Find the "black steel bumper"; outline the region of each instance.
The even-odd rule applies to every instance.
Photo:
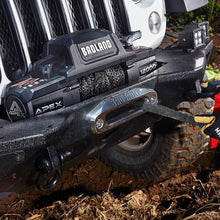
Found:
[[[183,52],[181,49],[175,48],[168,49],[157,53],[157,60],[160,65],[160,67],[152,73],[141,78],[134,84],[125,87],[118,91],[114,90],[82,102],[67,108],[58,110],[44,115],[13,123],[6,121],[0,121],[0,192],[19,192],[36,183],[39,174],[36,167],[36,162],[43,154],[47,158],[49,148],[52,147],[63,156],[59,164],[67,167],[75,163],[79,163],[105,149],[119,143],[142,130],[161,118],[160,116],[142,111],[138,107],[142,101],[153,98],[151,92],[156,92],[158,101],[162,105],[174,108],[179,103],[186,100],[186,95],[190,90],[194,91],[197,90],[195,82],[202,79],[205,71],[205,67],[212,48],[212,42],[209,42],[205,47],[191,52]],[[97,119],[108,120],[107,126],[103,126],[101,121],[96,125]],[[120,116],[115,112],[120,106]],[[127,114],[126,106],[131,113]],[[135,110],[130,108],[135,104]],[[103,110],[103,105],[107,108]]]

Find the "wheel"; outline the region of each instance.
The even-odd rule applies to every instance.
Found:
[[[209,138],[201,133],[200,128],[186,123],[179,123],[176,121],[165,118],[150,128],[146,128],[146,130],[115,146],[104,151],[101,157],[104,162],[116,170],[123,171],[133,176],[146,179],[150,181],[164,179],[174,172],[182,168],[187,166],[196,160],[203,152],[207,147]],[[176,108],[180,111],[188,112],[193,115],[211,113],[214,102],[211,98],[206,99],[198,99],[195,103],[185,102],[182,103]]]

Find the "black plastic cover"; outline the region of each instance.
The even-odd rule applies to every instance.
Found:
[[[187,12],[195,10],[204,6],[207,4],[208,4],[208,0],[174,0],[165,0],[166,7],[166,11],[169,12]]]

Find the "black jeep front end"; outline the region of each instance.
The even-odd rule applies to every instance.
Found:
[[[7,74],[11,82],[8,82],[6,89],[0,88],[3,92],[0,125],[0,192],[20,192],[36,184],[40,190],[49,190],[56,186],[62,175],[62,171],[75,164],[79,164],[88,158],[106,151],[148,128],[153,128],[155,123],[159,123],[164,114],[151,111],[146,108],[146,103],[156,106],[164,106],[174,109],[183,101],[195,101],[199,98],[212,96],[217,92],[216,88],[206,94],[201,86],[206,67],[212,48],[212,43],[209,39],[208,32],[208,24],[204,22],[188,26],[179,35],[179,42],[162,51],[157,51],[145,46],[138,46],[133,43],[141,37],[141,31],[129,31],[123,1],[113,1],[114,17],[118,24],[114,26],[111,19],[106,22],[106,14],[98,14],[100,1],[92,1],[95,9],[87,8],[87,1],[73,1],[70,8],[73,14],[80,13],[70,25],[66,9],[58,6],[65,6],[64,1],[55,2],[45,1],[37,1],[32,5],[19,1],[2,1],[2,25],[8,24],[16,26],[14,34],[10,28],[13,45],[13,50],[8,46],[10,39],[3,35],[5,44],[0,59],[2,77],[2,81],[6,79]],[[132,175],[143,177],[138,170],[141,166],[137,163],[132,165],[132,161],[125,170],[128,174],[130,169],[134,169]],[[99,15],[98,20],[102,27],[93,28],[96,23],[90,16],[92,12]],[[161,169],[157,166],[154,171],[144,172],[144,177],[149,179]],[[27,13],[26,5],[41,14],[40,18]],[[29,46],[19,31],[23,30],[22,25],[29,28],[26,29]],[[137,153],[137,162],[141,156],[143,147],[138,153],[136,149],[128,150],[130,156],[133,152]],[[65,16],[58,17],[54,16],[45,17],[45,10],[50,15],[58,13]],[[55,25],[50,27],[44,24],[44,18]],[[153,32],[160,30],[156,22],[152,26]],[[185,151],[177,151],[181,158],[185,158]],[[19,23],[15,18],[21,14],[23,23]],[[12,20],[8,19],[6,15],[14,15]],[[89,13],[86,18],[89,22],[85,24],[85,13]],[[154,142],[154,138],[150,138],[150,144]],[[157,147],[161,149],[160,145],[162,141],[160,140]],[[126,162],[126,157],[119,163]],[[45,4],[45,8],[37,7]],[[19,51],[18,46],[24,48]],[[152,12],[154,16],[160,15]],[[154,30],[154,25],[159,29]],[[81,6],[84,10],[78,10]],[[196,111],[194,113],[205,113]],[[107,8],[108,4],[104,1]]]
[[[1,120],[1,136],[0,143],[1,154],[0,158],[1,162],[1,192],[20,191],[24,187],[38,183],[39,188],[44,189],[50,189],[56,184],[60,176],[60,170],[64,166],[71,166],[76,163],[77,164],[107,148],[116,145],[157,122],[162,117],[143,110],[143,105],[146,101],[154,104],[158,103],[170,107],[174,108],[181,102],[188,99],[197,98],[202,92],[198,86],[198,81],[200,82],[203,78],[206,64],[212,48],[212,42],[201,48],[191,52],[184,51],[180,48],[172,48],[156,53],[157,69],[146,75],[141,75],[141,67],[138,75],[135,80],[128,84],[123,85],[118,89],[113,89],[104,93],[72,105],[51,112],[12,123],[5,120]],[[41,177],[51,172],[55,174],[54,180],[49,185],[43,186],[43,181]],[[132,60],[135,53],[131,52],[130,60]],[[195,93],[195,97],[190,96]]]

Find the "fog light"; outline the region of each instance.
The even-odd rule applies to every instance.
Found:
[[[199,27],[203,29],[204,31],[205,37],[207,40],[210,36],[209,29],[209,22],[207,21],[204,22],[196,23],[198,26]]]
[[[184,30],[190,30],[198,28],[202,28],[204,31],[205,37],[207,40],[210,36],[209,31],[209,22],[207,21],[203,21],[205,22],[200,22],[187,25],[184,27]]]
[[[206,31],[208,27],[205,24],[205,28],[203,24],[199,23],[198,23],[196,24],[187,25],[182,32],[179,33],[179,46],[184,48],[187,49],[196,49],[201,47],[205,45],[206,43],[207,36],[208,36]]]
[[[205,43],[205,37],[204,30],[200,28],[198,29],[197,29],[193,31],[194,37],[194,48],[197,48],[203,46]]]

